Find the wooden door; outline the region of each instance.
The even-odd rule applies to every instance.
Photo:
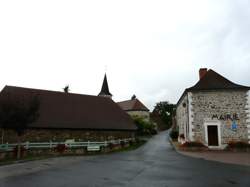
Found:
[[[209,125],[208,127],[207,125],[208,139],[208,145],[211,146],[218,146],[218,126],[214,125]]]

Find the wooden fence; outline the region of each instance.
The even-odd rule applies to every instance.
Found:
[[[122,143],[120,142],[127,143],[131,141],[135,141],[135,139],[133,138],[129,138],[127,139],[122,139],[105,141],[101,142],[93,142],[89,141],[85,142],[76,142],[72,141],[58,142],[51,142],[53,141],[47,142],[22,142],[21,145],[26,149],[49,149],[54,148],[61,144],[64,144],[66,147],[71,148],[79,148],[84,147],[88,148],[95,147],[105,147],[109,145],[110,144],[117,145]],[[18,145],[17,143],[13,144],[9,144],[8,143],[4,144],[0,144],[0,151],[11,151]]]

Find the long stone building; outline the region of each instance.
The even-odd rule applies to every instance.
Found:
[[[29,124],[23,136],[21,137],[22,141],[38,142],[49,141],[64,141],[68,139],[73,139],[76,141],[103,140],[130,138],[135,136],[136,127],[129,115],[124,111],[111,99],[111,95],[108,89],[107,79],[105,74],[102,88],[99,96],[95,96],[79,94],[45,90],[9,86],[5,86],[0,93],[0,100],[6,100],[8,96],[19,98],[23,102],[34,96],[38,96],[40,103],[38,120],[33,123]],[[17,133],[7,126],[0,125],[1,142],[4,143],[8,142],[9,143],[17,141]]]
[[[178,102],[176,115],[177,121],[177,125],[179,129],[179,141],[183,142],[188,141],[197,141],[202,143],[211,148],[216,148],[223,149],[229,142],[233,141],[235,142],[242,141],[250,143],[250,87],[239,85],[234,83],[212,70],[207,70],[206,68],[202,68],[199,72],[200,80],[193,86],[185,90]]]

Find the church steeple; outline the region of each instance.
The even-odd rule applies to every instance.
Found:
[[[106,73],[105,74],[101,90],[99,94],[97,95],[100,96],[112,98],[112,95],[109,91],[108,83]]]

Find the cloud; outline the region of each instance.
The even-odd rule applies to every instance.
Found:
[[[67,84],[70,84],[72,92],[76,92],[97,95],[100,90],[106,65],[110,90],[113,94],[115,101],[129,99],[134,93],[152,109],[156,102],[167,100],[173,103],[177,101],[186,87],[190,87],[198,81],[198,71],[200,67],[212,68],[233,81],[241,84],[250,85],[249,64],[250,38],[250,6],[247,0],[232,1],[225,0],[219,1],[211,0],[141,1],[137,0],[133,1],[45,1],[40,2],[30,1],[0,2],[0,84],[1,88],[7,84],[46,89],[59,90]]]

